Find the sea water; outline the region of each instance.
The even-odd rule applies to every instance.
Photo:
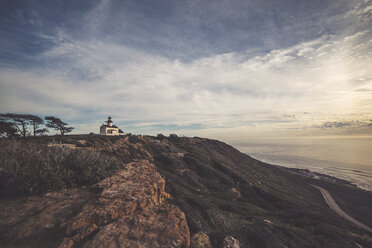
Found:
[[[242,142],[229,142],[231,144],[252,157],[267,163],[279,165],[288,167],[308,169],[317,172],[333,176],[350,181],[362,188],[372,191],[372,137],[297,137],[295,138],[266,138],[252,139]]]

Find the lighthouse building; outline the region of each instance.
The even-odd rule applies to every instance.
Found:
[[[106,124],[102,124],[100,127],[100,134],[103,135],[115,136],[116,135],[124,135],[124,132],[115,125],[114,126],[112,120],[111,116],[109,116],[107,122],[106,120]]]

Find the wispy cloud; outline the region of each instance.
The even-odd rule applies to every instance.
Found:
[[[370,21],[370,10],[366,4],[361,4],[345,13],[332,16],[329,22],[336,23],[343,18],[358,18],[360,27],[356,29],[334,34],[322,31],[311,37],[275,44],[269,42],[261,49],[239,46],[232,42],[220,47],[211,45],[211,40],[202,40],[208,43],[208,48],[201,46],[194,51],[187,42],[196,43],[197,39],[183,40],[175,27],[161,18],[167,18],[179,24],[187,20],[200,40],[206,38],[199,33],[205,23],[195,14],[188,16],[176,15],[179,19],[175,19],[175,9],[165,17],[157,18],[156,23],[165,27],[161,31],[163,37],[152,33],[142,20],[143,15],[130,14],[114,24],[128,32],[118,35],[102,31],[115,14],[114,1],[101,1],[82,16],[84,31],[78,36],[76,31],[62,25],[54,26],[53,32],[47,33],[40,32],[35,34],[41,44],[49,44],[39,51],[29,55],[36,66],[24,67],[1,66],[0,71],[0,112],[26,112],[61,115],[77,125],[77,132],[89,132],[95,130],[108,114],[113,115],[116,121],[132,132],[138,131],[152,133],[167,130],[172,130],[198,133],[285,132],[289,130],[307,130],[325,128],[347,127],[348,120],[342,126],[340,118],[350,119],[348,113],[366,113],[359,121],[369,120],[372,115],[372,48],[371,31],[365,28],[365,23]],[[140,30],[151,33],[153,48],[144,42],[147,35]],[[230,18],[222,13],[216,12],[212,18]],[[283,25],[277,29],[291,28],[283,19]],[[190,51],[191,56],[178,56],[183,48],[184,55]],[[163,52],[166,46],[175,53]],[[137,24],[137,30],[128,26],[133,23]],[[265,22],[265,27],[274,29],[271,24]],[[237,9],[229,9],[235,14],[239,13]],[[130,42],[124,38],[131,33]],[[217,25],[216,29],[227,30]],[[208,52],[200,52],[203,47]],[[130,17],[130,23],[125,21]]]
[[[47,61],[61,67],[51,67],[42,73],[38,70],[22,72],[15,70],[1,70],[1,82],[3,90],[1,94],[3,108],[13,111],[25,111],[46,113],[52,111],[76,119],[84,108],[89,113],[96,111],[100,115],[111,114],[122,117],[121,121],[128,120],[147,121],[152,120],[163,121],[177,124],[190,123],[198,123],[206,126],[243,125],[262,120],[263,115],[281,114],[284,118],[305,111],[318,111],[328,105],[324,110],[333,111],[354,104],[361,96],[370,97],[369,92],[352,93],[360,87],[370,86],[370,80],[364,80],[355,85],[354,81],[361,77],[368,78],[370,71],[365,71],[365,67],[345,72],[345,63],[349,63],[349,69],[356,64],[364,63],[367,67],[370,60],[358,60],[349,53],[361,53],[369,48],[369,43],[359,45],[360,50],[350,49],[354,42],[366,34],[358,33],[341,39],[337,39],[327,36],[284,49],[271,51],[265,55],[251,58],[239,53],[229,53],[198,59],[187,63],[156,56],[115,44],[104,43],[97,41],[84,42],[71,40],[64,34],[60,35],[64,38],[57,37],[53,48],[39,55],[36,59]]]
[[[366,125],[367,124],[362,124],[358,121],[335,121],[331,122],[325,122],[320,125],[316,125],[313,127],[318,128],[345,128],[358,127]]]

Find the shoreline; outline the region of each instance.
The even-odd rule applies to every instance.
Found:
[[[357,181],[353,181],[335,176],[318,172],[314,171],[310,169],[292,167],[288,167],[280,165],[277,165],[293,173],[308,177],[309,178],[326,181],[329,182],[352,186],[356,188],[372,192],[372,188],[370,185],[370,187],[359,184],[358,183]]]
[[[300,136],[295,138],[271,139],[259,139],[259,138],[247,140],[243,142],[230,142],[241,151],[258,160],[267,163],[292,168],[307,169],[319,173],[345,180],[365,190],[372,191],[372,155],[368,149],[372,144],[372,137],[366,137],[362,139],[358,137],[333,139],[328,137],[322,137],[321,139],[310,137],[303,140]]]
[[[270,165],[277,166],[283,169],[292,173],[310,178],[318,180],[321,180],[334,183],[338,183],[355,187],[356,188],[367,191],[372,192],[372,186],[369,186],[362,183],[360,183],[356,180],[352,180],[343,178],[337,176],[324,173],[318,172],[309,168],[298,167],[294,167],[290,165],[276,164],[277,163],[268,162],[263,159],[258,159],[260,158],[253,157],[247,153],[244,153],[251,157],[259,161]]]

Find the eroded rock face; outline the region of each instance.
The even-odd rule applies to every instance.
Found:
[[[166,203],[152,209],[146,209],[137,214],[133,214],[121,217],[116,221],[107,225],[100,229],[94,237],[82,246],[88,248],[93,247],[147,247],[188,247],[188,241],[189,239],[187,227],[184,222],[185,218],[184,214],[172,205],[167,203]]]
[[[190,240],[189,231],[184,213],[176,206],[167,202],[170,197],[165,191],[165,182],[156,169],[154,165],[146,161],[140,161],[127,164],[113,176],[105,179],[90,188],[66,190],[54,193],[50,193],[40,197],[35,196],[1,201],[0,206],[0,242],[5,247],[135,247],[189,247]]]

